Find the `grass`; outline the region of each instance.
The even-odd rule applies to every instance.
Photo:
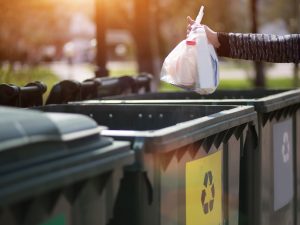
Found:
[[[228,79],[224,79],[226,80],[221,80],[218,89],[249,89],[254,88],[253,83],[251,80],[242,80]],[[290,78],[278,78],[276,79],[267,79],[266,83],[266,87],[269,88],[275,89],[294,88],[293,80]],[[179,88],[163,82],[162,81],[159,91],[163,92],[176,91],[180,91],[183,90]]]
[[[293,79],[289,78],[282,78],[278,79],[268,79],[267,82],[267,87],[278,88],[295,88]]]
[[[139,73],[134,69],[132,69],[128,68],[128,69],[111,70],[110,69],[109,76],[114,77],[118,77],[126,75],[134,75]]]

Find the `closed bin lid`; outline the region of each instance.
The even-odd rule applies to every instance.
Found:
[[[54,159],[58,157],[66,156],[81,151],[86,151],[92,148],[111,144],[111,139],[101,137],[100,133],[105,127],[98,126],[96,122],[87,116],[75,114],[49,113],[43,113],[31,110],[21,109],[6,107],[0,107],[0,127],[6,128],[0,130],[0,174],[5,173],[9,170],[31,165],[38,162],[41,163],[47,160]]]
[[[62,188],[75,182],[97,176],[104,173],[124,166],[133,163],[134,155],[128,142],[115,141],[111,138],[103,137],[99,134],[105,127],[99,127],[95,121],[87,116],[75,114],[49,113],[45,113],[29,110],[4,107],[0,107],[0,126],[5,128],[0,130],[0,207],[20,201],[24,200],[29,197],[45,193],[55,189]]]

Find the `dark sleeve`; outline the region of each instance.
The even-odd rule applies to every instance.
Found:
[[[286,63],[290,62],[297,63],[300,61],[300,34],[282,35],[256,34],[225,33],[218,33],[218,38],[221,45],[217,50],[217,53],[221,56],[239,59],[258,61],[260,61]]]
[[[230,57],[230,52],[229,39],[229,35],[228,33],[224,33],[218,32],[217,34],[220,45],[220,47],[216,49],[218,56],[226,57]]]

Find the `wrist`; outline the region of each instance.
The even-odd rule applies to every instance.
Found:
[[[215,48],[219,48],[221,44],[220,43],[219,41],[217,32],[213,32],[212,36],[213,42],[213,44]]]
[[[218,33],[210,29],[209,27],[205,26],[205,30],[207,35],[208,40],[214,47],[215,48],[219,48],[221,44],[220,43],[218,37]]]

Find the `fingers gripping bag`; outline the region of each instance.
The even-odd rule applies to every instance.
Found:
[[[217,55],[213,46],[207,40],[205,29],[200,24],[204,14],[204,7],[202,6],[196,19],[196,21],[193,25],[190,33],[186,40],[181,41],[169,54],[164,61],[161,72],[161,80],[163,81],[187,90],[191,90],[204,95],[213,93],[216,89],[219,83],[219,67]]]

